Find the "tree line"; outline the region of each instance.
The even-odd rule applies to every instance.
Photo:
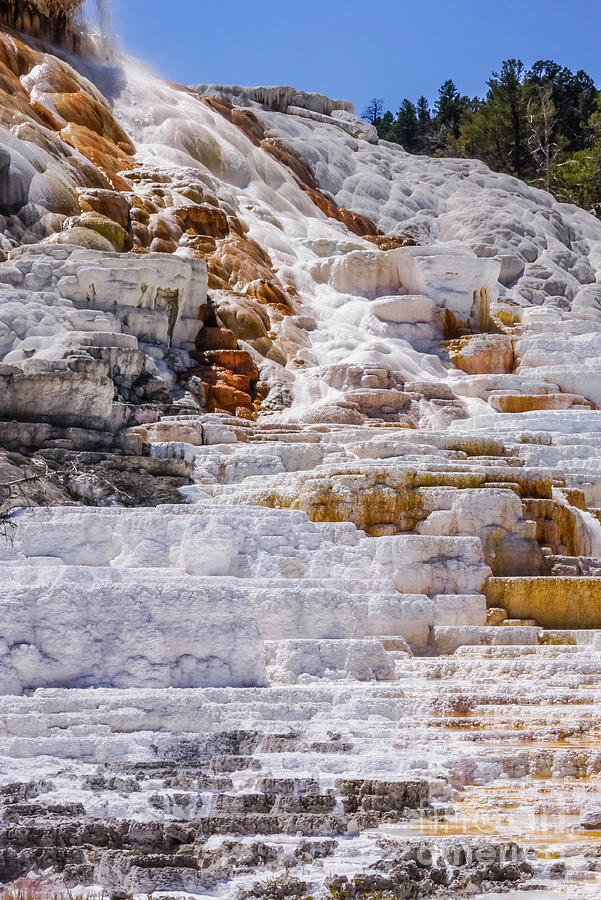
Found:
[[[484,98],[463,96],[451,78],[440,87],[433,110],[424,96],[413,102],[405,97],[395,115],[384,107],[383,98],[372,98],[363,114],[376,128],[381,139],[400,144],[411,153],[442,157],[460,157],[480,159],[496,171],[508,173],[551,192],[561,201],[575,203],[601,217],[601,95],[590,76],[581,69],[575,73],[551,60],[539,60],[528,70],[520,59],[508,59],[487,81],[488,90]]]

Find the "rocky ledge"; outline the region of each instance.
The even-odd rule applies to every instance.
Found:
[[[473,161],[414,157],[381,141],[346,103],[288,88],[184,87],[161,81],[135,60],[62,59],[41,41],[0,32],[0,155],[0,880],[13,894],[127,897],[157,893],[234,898],[363,898],[540,896],[588,900],[600,885],[601,470],[600,445],[601,224],[592,216]]]

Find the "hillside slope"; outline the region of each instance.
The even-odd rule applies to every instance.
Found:
[[[140,62],[121,56],[106,66],[4,31],[0,33],[0,673],[0,882],[44,893],[86,889],[120,898],[157,892],[233,898],[338,898],[531,896],[589,898],[599,886],[599,677],[601,673],[601,223],[581,210],[471,161],[416,157],[385,141],[344,102],[286,87],[180,86],[158,79]]]

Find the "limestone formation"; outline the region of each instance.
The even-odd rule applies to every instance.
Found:
[[[58,56],[4,30],[0,34],[0,672],[0,882],[11,896],[133,895],[333,898],[540,896],[588,900],[599,893],[599,680],[601,676],[601,323],[601,224],[587,213],[474,161],[415,157],[384,141],[345,102],[284,87],[178,86],[159,79],[137,61],[115,56],[109,68]],[[40,34],[50,7],[34,0],[26,8],[0,2],[4,24]]]

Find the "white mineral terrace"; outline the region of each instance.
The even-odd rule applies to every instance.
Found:
[[[506,887],[514,880],[547,889],[534,896],[592,898],[600,889],[596,855],[601,835],[601,713],[599,707],[601,656],[595,629],[543,628],[537,624],[487,625],[485,589],[490,570],[512,553],[514,565],[535,566],[535,524],[524,519],[516,482],[526,495],[560,474],[548,457],[566,444],[523,443],[512,434],[504,448],[470,434],[471,455],[462,436],[389,427],[266,427],[215,416],[163,419],[156,454],[186,453],[194,458],[196,485],[186,489],[188,505],[150,509],[59,507],[16,511],[3,545],[1,715],[6,842],[15,843],[10,824],[26,801],[59,817],[85,814],[87,822],[128,823],[118,849],[102,852],[93,872],[96,885],[117,892],[181,891],[203,897],[234,897],[282,875],[316,893],[329,878],[371,875],[378,890],[392,882],[388,860],[421,852],[451,882],[457,840],[486,864],[465,869],[454,890]],[[425,482],[417,526],[408,533],[389,522],[388,535],[369,537],[351,522],[310,521],[316,502],[330,502],[351,519],[366,515],[365,494],[386,508],[373,492],[373,473],[396,484]],[[186,826],[206,837],[200,869],[185,858]],[[511,841],[520,845],[520,864],[489,869]],[[135,862],[145,845],[171,855],[169,866]],[[154,832],[131,833],[145,823],[171,827],[171,843]],[[42,843],[54,832],[47,820]],[[518,889],[510,897],[532,896]]]
[[[119,59],[110,71],[42,55],[19,79],[25,97],[59,119],[60,133],[41,124],[0,128],[0,487],[9,493],[0,523],[0,882],[43,878],[45,893],[168,897],[373,900],[418,897],[595,900],[601,890],[601,221],[475,161],[414,157],[385,142],[343,102],[286,88],[199,86],[195,92],[161,81],[135,60]],[[85,96],[114,138],[113,182],[77,148],[60,103],[66,78],[73,96]],[[381,231],[382,249],[315,205],[294,173],[308,171],[328,208],[371,218]]]

